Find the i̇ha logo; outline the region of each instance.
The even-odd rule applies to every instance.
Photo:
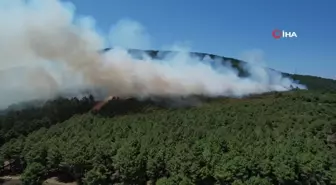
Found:
[[[297,38],[298,37],[296,33],[297,32],[290,32],[283,30],[276,29],[272,31],[272,34],[273,38],[277,39],[284,38],[293,38],[293,37]]]

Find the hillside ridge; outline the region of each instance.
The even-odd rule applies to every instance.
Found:
[[[269,68],[267,69],[273,70],[279,72],[285,76],[287,76],[294,80],[299,82],[304,85],[306,85],[309,90],[332,90],[332,91],[336,90],[336,80],[317,76],[312,75],[294,74],[286,72],[282,72],[276,69]],[[245,75],[244,71],[241,66],[245,65],[248,62],[230,57],[221,56],[213,54],[198,52],[187,52],[192,55],[190,56],[195,56],[200,58],[202,59],[207,56],[208,56],[213,60],[219,59],[223,62],[230,62],[232,66],[238,70],[240,76],[241,76]],[[152,58],[157,59],[163,58],[163,57],[168,55],[169,54],[179,53],[180,51],[158,50],[149,50],[131,49],[127,49],[128,53],[136,57],[141,57],[141,54],[146,54]],[[114,48],[106,48],[100,51],[104,53]]]

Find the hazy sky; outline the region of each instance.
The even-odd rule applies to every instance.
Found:
[[[96,19],[96,23],[102,33],[108,33],[112,26],[122,19],[130,19],[137,22],[145,28],[141,31],[147,31],[150,36],[140,39],[141,43],[151,42],[145,45],[155,49],[178,42],[187,43],[191,46],[192,50],[217,54],[229,57],[241,57],[241,53],[258,49],[264,52],[266,61],[269,67],[292,73],[296,72],[306,74],[317,75],[332,78],[336,78],[336,5],[336,1],[328,0],[313,1],[301,0],[284,0],[280,1],[260,0],[137,0],[71,0],[77,8],[76,12],[83,15],[90,15]],[[275,40],[271,33],[275,28],[288,31],[296,32],[298,38]],[[122,39],[114,33],[114,40]],[[128,39],[139,39],[134,37]]]

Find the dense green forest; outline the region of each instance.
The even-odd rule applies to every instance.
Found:
[[[194,185],[217,185],[221,184],[248,185],[327,185],[336,184],[336,100],[335,81],[316,77],[294,75],[293,77],[308,86],[311,90],[294,90],[287,92],[272,92],[240,99],[224,98],[211,99],[201,98],[203,103],[197,106],[175,108],[165,106],[149,100],[140,101],[133,99],[111,101],[98,112],[89,111],[98,102],[91,96],[80,99],[58,98],[40,105],[18,110],[13,109],[4,111],[0,117],[0,163],[11,163],[10,168],[2,168],[1,174],[16,173],[21,174],[23,184],[32,185],[39,184],[48,177],[58,176],[62,181],[75,181],[79,184],[121,184]]]

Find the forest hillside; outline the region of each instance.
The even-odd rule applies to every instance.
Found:
[[[2,111],[0,118],[0,162],[5,165],[0,170],[1,175],[20,175],[22,184],[36,185],[51,177],[57,177],[59,182],[74,182],[78,184],[103,185],[107,184],[172,185],[217,185],[221,184],[248,185],[309,185],[316,184],[331,185],[336,183],[336,81],[329,79],[295,74],[291,76],[307,86],[308,90],[293,89],[287,92],[273,92],[236,99],[223,97],[219,98],[193,97],[194,106],[172,107],[162,103],[170,100],[164,98],[159,101],[148,100],[122,99],[112,100],[99,111],[91,111],[98,101],[92,96],[81,98],[59,98],[33,106],[29,104],[23,109],[12,108]],[[240,60],[230,60],[239,67]]]

